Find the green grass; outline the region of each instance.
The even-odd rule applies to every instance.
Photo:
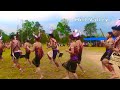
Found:
[[[16,68],[12,68],[13,63],[10,56],[10,50],[8,49],[7,48],[3,54],[4,62],[0,61],[0,79],[38,79],[39,77],[39,75],[34,73],[35,69],[35,67],[33,64],[30,68],[29,64],[24,64],[26,60],[24,58],[19,60],[20,63],[23,68],[24,68],[25,72],[22,74],[20,74],[19,70]],[[105,50],[105,48],[97,47],[85,47],[84,50],[83,56],[81,64],[86,71],[86,72],[83,76],[81,71],[78,67],[77,70],[77,72],[79,79],[104,79],[109,78],[110,75],[108,73],[102,74],[101,73],[102,69],[100,67],[90,60],[89,59],[89,58],[84,56],[84,53],[89,52],[104,52]],[[41,63],[40,65],[42,72],[44,76],[44,79],[60,79],[64,78],[66,73],[65,69],[61,66],[61,70],[60,71],[56,71],[56,67],[54,65],[50,64],[49,60],[46,55],[49,50],[50,50],[52,49],[47,49],[45,45],[43,45],[44,53],[45,51],[45,56],[41,59]],[[64,54],[61,60],[62,63],[68,60],[69,58],[69,54],[65,52],[65,49],[69,48],[67,46],[65,47],[60,47],[60,52],[61,50]],[[34,53],[32,53],[30,57],[31,61],[34,57]],[[24,52],[24,49],[23,50]]]

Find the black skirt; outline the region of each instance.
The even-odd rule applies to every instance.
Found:
[[[103,59],[107,59],[110,60],[111,54],[112,56],[112,52],[108,52],[106,51],[103,55],[100,60],[101,62]]]
[[[78,61],[74,61],[70,60],[62,64],[63,67],[70,72],[75,73],[76,71]]]

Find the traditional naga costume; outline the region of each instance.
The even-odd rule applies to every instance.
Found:
[[[117,48],[119,51],[117,52],[113,52],[111,56],[111,63],[114,63],[115,64],[120,68],[120,36],[118,36],[115,41],[113,48]],[[116,30],[120,31],[120,18],[116,23],[116,25],[112,27],[112,30]]]
[[[118,48],[119,50],[119,52],[113,52],[111,56],[111,63],[113,63],[120,67],[120,36],[118,37],[117,37],[114,44],[114,48]]]
[[[82,57],[83,44],[82,43],[79,39],[80,39],[80,32],[77,31],[79,30],[75,30],[76,35],[75,33],[74,37],[78,40],[76,40],[76,44],[78,41],[79,45],[77,45],[78,53],[78,64],[80,64]]]
[[[102,57],[101,57],[100,61],[104,60],[102,59],[106,59],[110,60],[111,58],[111,56],[113,52],[114,51],[108,48],[106,48],[106,50]],[[111,43],[107,41],[106,40],[105,44],[108,44],[112,47],[114,43],[115,42]],[[112,33],[113,32],[109,32],[107,33],[112,35]],[[113,36],[112,37],[112,39],[115,40]],[[111,63],[110,62],[110,64],[111,64]]]
[[[74,48],[74,53],[73,54],[70,54],[70,59],[68,61],[62,64],[62,65],[65,69],[68,70],[69,72],[75,73],[76,72],[77,64],[78,63],[78,50],[75,44],[74,47],[71,47],[71,45],[70,45],[70,48],[69,51],[71,51],[71,48]],[[73,35],[70,35],[70,37],[72,39],[72,38],[75,38]],[[75,43],[74,41],[73,43]],[[71,43],[72,44],[72,43]]]
[[[63,53],[59,51],[58,47],[58,43],[57,42],[54,38],[53,33],[52,29],[49,35],[49,36],[53,37],[50,39],[50,45],[52,42],[52,46],[49,47],[52,48],[52,49],[53,50],[48,52],[49,57],[53,58],[55,60],[58,53],[59,53],[58,57],[62,57],[63,55]],[[48,46],[49,46],[49,45],[48,44]]]
[[[28,59],[30,58],[30,53],[31,53],[29,49],[28,50],[26,46],[25,48],[25,53],[26,51],[25,58]],[[29,39],[28,39],[25,41],[29,43]],[[30,48],[30,47],[29,46],[29,48]]]
[[[40,65],[40,61],[43,56],[44,53],[43,52],[42,47],[35,47],[35,57],[32,62],[36,67],[39,67]],[[40,35],[38,35],[38,36],[33,34],[33,35],[35,38],[36,39],[40,40]]]
[[[57,53],[59,52],[57,42],[54,38],[51,38],[50,41],[51,42],[53,43],[51,47],[53,52],[53,57],[51,58],[56,59]],[[51,36],[53,34],[48,34]]]
[[[22,50],[21,52],[20,46],[19,35],[17,31],[16,37],[17,43],[13,42],[14,35],[12,35],[11,39],[12,37],[11,46],[12,44],[11,49],[11,57],[14,59],[18,59],[24,57],[24,55],[22,55]],[[13,51],[17,48],[19,49],[17,51]]]
[[[42,48],[37,48],[36,46],[35,51],[35,57],[32,62],[36,67],[39,67],[41,58],[43,57],[43,52]]]

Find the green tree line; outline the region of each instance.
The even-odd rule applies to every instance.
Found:
[[[28,39],[29,39],[32,44],[34,41],[33,32],[36,34],[38,34],[39,30],[41,33],[41,43],[45,43],[49,40],[48,36],[49,37],[48,35],[41,24],[37,21],[32,21],[26,20],[22,22],[22,28],[20,28],[16,31],[19,33],[19,39],[23,44],[27,38]],[[59,43],[63,43],[64,44],[69,42],[69,38],[68,37],[70,32],[72,31],[69,25],[69,21],[66,19],[62,19],[62,20],[58,22],[56,27],[54,29],[53,34],[56,39]],[[83,38],[88,37],[94,36],[97,37],[101,36],[101,35],[97,33],[97,28],[96,28],[97,26],[95,22],[93,22],[86,24],[84,27],[84,31],[85,35],[82,34],[81,36],[81,40],[84,41]],[[0,28],[0,33],[3,33],[1,34],[3,37],[3,42],[7,42],[10,41],[10,36],[15,34],[17,33],[11,32],[9,35],[5,34],[4,30],[1,30]]]

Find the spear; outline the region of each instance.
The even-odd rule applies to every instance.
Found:
[[[104,38],[105,36],[101,28],[100,29],[101,32],[103,36]]]

